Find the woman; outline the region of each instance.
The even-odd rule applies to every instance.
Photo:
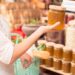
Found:
[[[9,38],[8,39],[7,33],[9,36],[8,31],[7,27],[8,25],[8,24],[6,20],[8,19],[6,18],[5,20],[5,16],[0,16],[0,75],[14,75],[13,64],[16,60],[20,57],[34,44],[40,36],[47,32],[48,32],[52,29],[59,25],[59,22],[58,22],[52,26],[42,26],[39,28],[30,36],[24,41],[21,42],[21,43],[14,45],[13,44]],[[5,28],[2,28],[3,27]]]

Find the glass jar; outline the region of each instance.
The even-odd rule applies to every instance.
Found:
[[[72,75],[75,75],[75,63],[71,63],[71,71]]]
[[[71,62],[72,58],[72,49],[68,48],[69,47],[64,47],[63,50],[63,60],[69,62]]]
[[[63,30],[64,26],[65,13],[65,8],[60,6],[52,5],[50,5],[50,9],[48,15],[48,23],[49,25],[53,25],[55,23],[59,21],[60,23],[60,25],[56,27],[56,30]]]
[[[56,70],[61,70],[62,68],[62,60],[56,59],[54,59],[53,64],[53,68]]]
[[[48,67],[53,67],[53,58],[50,58],[45,60],[45,65]]]
[[[54,44],[56,43],[51,42],[47,42],[46,45],[46,51],[48,51],[50,55],[50,57],[53,57],[54,53]]]
[[[44,40],[39,40],[37,41],[38,47],[37,48],[39,51],[44,50],[45,52],[46,48],[46,42],[48,41]],[[40,60],[41,64],[45,64],[45,59],[42,59]]]
[[[75,50],[73,50],[72,55],[72,62],[75,63]]]
[[[64,46],[60,44],[56,44],[55,46],[54,44],[54,58],[58,59],[62,59],[63,53],[63,48]]]
[[[62,71],[65,73],[70,73],[71,67],[71,63],[70,62],[62,61]]]

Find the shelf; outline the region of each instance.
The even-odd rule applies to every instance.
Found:
[[[44,65],[40,65],[41,68],[46,69],[53,72],[57,73],[61,75],[71,75],[71,73],[64,73],[60,70],[56,70],[52,68],[48,67],[47,67]]]

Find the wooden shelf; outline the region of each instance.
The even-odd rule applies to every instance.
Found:
[[[44,65],[40,65],[40,69],[41,68],[54,72],[57,73],[61,75],[71,75],[71,73],[64,73],[60,70],[56,70],[52,68],[48,67],[47,67]]]

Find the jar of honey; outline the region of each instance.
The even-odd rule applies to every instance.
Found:
[[[45,60],[45,65],[48,67],[53,67],[53,58],[50,58]]]
[[[62,59],[63,55],[63,48],[64,46],[60,44],[56,44],[55,46],[54,44],[54,58],[58,59]]]
[[[37,49],[40,50],[44,50],[45,52],[46,48],[46,42],[48,41],[44,40],[38,40],[37,45],[38,43],[38,45]],[[41,64],[45,64],[45,59],[40,59]]]
[[[69,48],[65,46],[63,49],[63,60],[69,62],[71,62],[72,58],[72,49]]]
[[[72,55],[72,62],[75,63],[75,50],[73,50]]]
[[[70,62],[62,61],[62,71],[65,73],[70,73],[71,67],[71,63]]]
[[[47,42],[46,45],[46,51],[48,51],[50,55],[50,57],[53,57],[54,53],[54,44],[56,43],[51,42]]]
[[[56,70],[61,70],[62,68],[62,60],[56,59],[54,58],[53,64],[53,68]]]
[[[49,8],[50,8],[48,15],[48,23],[49,25],[53,25],[55,23],[59,21],[60,23],[60,25],[56,27],[56,30],[63,30],[64,26],[65,13],[65,8],[61,6],[52,5],[51,4]]]
[[[71,74],[74,75],[75,75],[75,63],[71,63]]]

